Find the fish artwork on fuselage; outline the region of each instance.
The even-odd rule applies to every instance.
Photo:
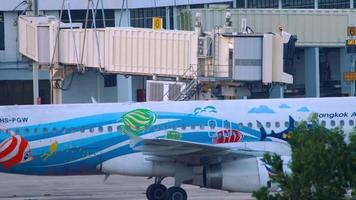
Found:
[[[261,141],[267,140],[266,139],[267,137],[274,138],[286,141],[290,138],[290,133],[295,127],[295,121],[290,115],[289,117],[289,121],[288,123],[289,125],[287,129],[282,131],[278,133],[274,133],[276,132],[272,130],[270,134],[267,134],[267,133],[261,122],[257,121],[258,126],[260,127],[261,137]]]

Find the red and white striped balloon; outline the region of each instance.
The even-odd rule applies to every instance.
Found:
[[[15,135],[8,138],[2,142],[0,144],[0,163],[6,168],[10,168],[18,164],[27,162],[33,160],[28,142],[22,137],[18,135]]]

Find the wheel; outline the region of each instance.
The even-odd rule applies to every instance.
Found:
[[[185,190],[180,187],[172,187],[168,189],[167,190],[165,194],[165,200],[187,200],[187,194]]]
[[[149,186],[146,191],[146,196],[148,200],[164,200],[165,196],[165,193],[167,189],[164,185],[160,184],[153,184]]]

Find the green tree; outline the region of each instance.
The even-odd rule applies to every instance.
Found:
[[[339,200],[344,198],[347,191],[351,184],[354,186],[356,185],[355,180],[356,161],[351,152],[355,153],[356,141],[356,136],[352,134],[349,146],[344,139],[345,137],[343,132],[340,128],[332,129],[327,129],[319,124],[316,118],[312,116],[309,123],[304,122],[292,131],[289,142],[291,146],[292,156],[289,166],[292,173],[288,174],[283,170],[283,166],[281,158],[277,155],[266,154],[263,159],[265,163],[271,166],[274,173],[271,177],[271,182],[278,185],[280,192],[270,192],[267,188],[263,188],[253,193],[254,197],[259,200],[298,200],[302,199],[309,200]]]
[[[351,182],[352,190],[353,190],[352,194],[355,200],[356,198],[356,127],[355,127],[353,132],[350,136],[350,142],[349,147],[351,155]]]

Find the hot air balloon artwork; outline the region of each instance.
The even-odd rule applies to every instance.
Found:
[[[132,134],[136,136],[142,131],[150,127],[155,123],[156,119],[157,118],[155,113],[147,109],[135,109],[123,115],[121,118],[124,124],[123,130],[127,133]]]
[[[0,164],[2,164],[5,168],[9,169],[18,164],[24,163],[33,160],[33,159],[29,145],[27,141],[22,137],[18,135],[15,135],[8,138],[2,142],[0,144]]]

